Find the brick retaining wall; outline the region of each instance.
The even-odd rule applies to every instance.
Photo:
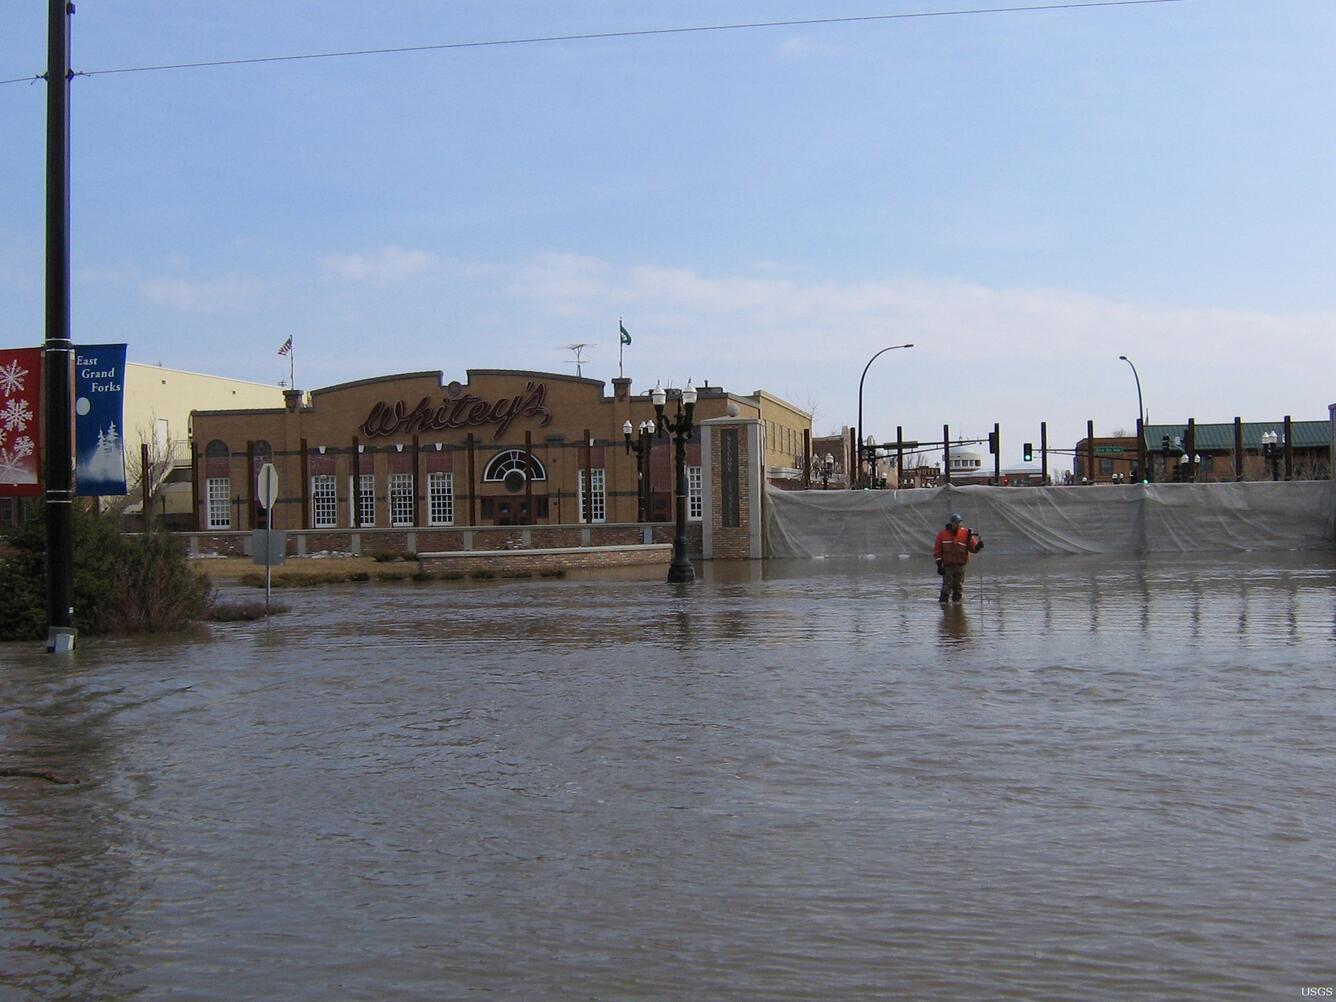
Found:
[[[607,523],[590,525],[568,524],[520,526],[430,527],[382,529],[289,530],[286,534],[286,556],[299,557],[322,552],[351,553],[368,556],[381,554],[399,556],[406,553],[483,552],[656,544],[670,544],[676,532],[672,523]],[[251,534],[249,530],[177,534],[189,556],[213,555],[240,556],[251,554]],[[688,553],[698,559],[701,554],[701,524],[695,521],[687,526]]]
[[[425,572],[493,573],[522,572],[538,573],[561,570],[638,566],[661,567],[666,570],[671,558],[672,544],[572,547],[524,550],[418,553],[419,567]]]

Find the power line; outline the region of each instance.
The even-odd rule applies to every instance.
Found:
[[[1133,6],[1184,2],[1184,0],[1084,0],[1084,2],[1069,2],[1034,5],[911,12],[888,14],[710,25],[531,37],[273,56],[104,69],[78,72],[78,76],[91,76],[325,59],[559,42],[600,40],[665,35],[872,22],[943,17]],[[41,80],[45,75],[0,80],[0,85]]]

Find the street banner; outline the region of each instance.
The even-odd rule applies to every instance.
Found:
[[[126,344],[75,346],[75,380],[76,496],[123,495],[127,493],[125,470],[123,412]]]
[[[41,397],[41,348],[0,349],[0,496],[35,496],[40,493],[39,420]]]

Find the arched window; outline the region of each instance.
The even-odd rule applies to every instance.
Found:
[[[483,482],[504,482],[508,473],[517,472],[523,477],[526,469],[526,452],[516,449],[499,453],[488,462],[483,475]],[[532,481],[543,481],[547,480],[545,469],[536,456],[529,456],[529,465]]]
[[[225,442],[216,439],[209,442],[205,449],[205,512],[207,529],[232,529],[231,506],[231,492],[229,462],[230,452]]]

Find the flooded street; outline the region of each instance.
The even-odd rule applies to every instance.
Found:
[[[956,999],[1299,998],[1305,986],[1336,986],[1336,803],[1336,553],[1211,558],[991,557],[972,563],[962,606],[939,607],[930,559],[706,564],[696,585],[586,580],[351,585],[279,593],[291,611],[265,624],[221,624],[191,639],[89,640],[66,662],[29,645],[0,645],[0,770],[0,892],[0,995],[6,998],[265,999]]]

